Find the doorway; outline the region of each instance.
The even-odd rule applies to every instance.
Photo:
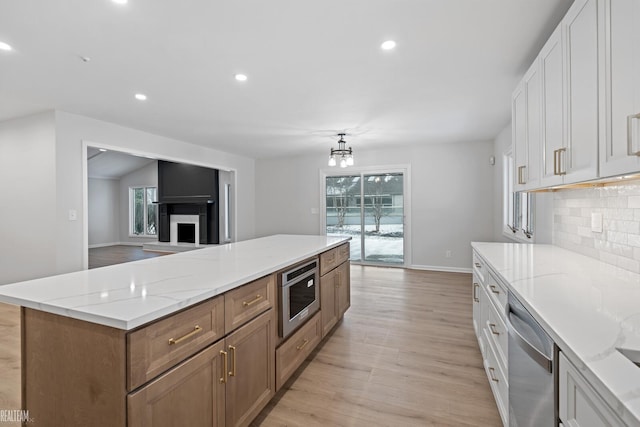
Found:
[[[345,174],[325,175],[323,180],[324,218],[324,230],[327,236],[351,236],[351,261],[355,263],[398,266],[404,266],[408,260],[406,249],[406,204],[407,200],[405,196],[407,184],[405,170],[374,170]]]

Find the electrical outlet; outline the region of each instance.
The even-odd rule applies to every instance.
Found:
[[[452,256],[452,251],[450,250],[446,250],[445,255],[446,258],[451,258]]]

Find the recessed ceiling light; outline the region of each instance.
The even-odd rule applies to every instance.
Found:
[[[13,49],[9,44],[0,41],[0,50],[7,51],[12,51]]]
[[[138,93],[134,95],[137,100],[143,101],[147,99],[147,96],[141,93]]]
[[[127,4],[128,0],[112,0],[113,3],[114,1],[114,3],[122,5]]]
[[[247,76],[244,74],[236,74],[235,77],[236,80],[239,81],[245,81],[247,80]]]
[[[392,40],[387,40],[389,41],[386,41],[381,44],[381,48],[384,50],[391,50],[395,48],[396,46],[396,42]]]

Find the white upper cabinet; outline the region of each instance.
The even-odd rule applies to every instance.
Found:
[[[606,38],[604,45],[603,85],[604,89],[603,103],[605,112],[602,116],[600,156],[600,169],[602,177],[636,173],[640,172],[640,0],[606,0],[603,13]]]
[[[560,152],[566,146],[564,129],[563,125],[565,112],[564,101],[564,65],[562,27],[558,26],[545,45],[540,53],[539,59],[542,84],[542,116],[541,155],[542,159],[541,172],[541,186],[545,187],[562,184],[563,176],[559,170],[557,161]]]
[[[537,62],[534,62],[512,95],[512,117],[513,123],[512,127],[515,165],[515,183],[514,187],[516,191],[525,191],[540,187],[540,152],[541,130],[541,89],[540,74]]]
[[[565,56],[566,70],[567,118],[566,122],[567,142],[566,151],[561,152],[559,165],[562,169],[565,184],[598,178],[598,112],[598,0],[576,0],[564,18],[563,23],[566,38],[566,52]]]

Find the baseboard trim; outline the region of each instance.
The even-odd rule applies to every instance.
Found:
[[[136,242],[112,242],[110,243],[105,243],[89,245],[88,246],[89,249],[99,248],[103,247],[116,246],[122,245],[127,246],[134,246],[141,247],[144,245],[143,244]]]
[[[441,272],[464,273],[472,273],[472,268],[463,268],[455,267],[439,266],[417,265],[411,265],[407,268],[419,270],[437,271]]]

